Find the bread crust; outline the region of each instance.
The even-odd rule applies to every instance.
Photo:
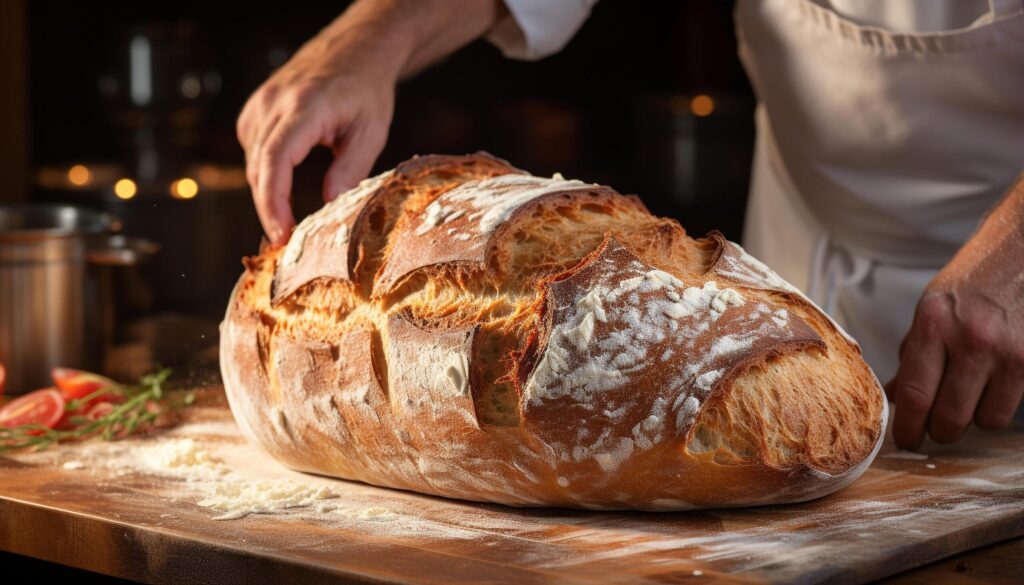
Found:
[[[442,496],[514,505],[659,510],[755,505],[802,501],[831,493],[857,478],[878,451],[888,410],[882,391],[855,342],[801,293],[716,231],[696,241],[674,222],[652,216],[638,199],[602,186],[530,176],[499,159],[482,154],[418,157],[367,181],[301,223],[287,247],[268,247],[247,261],[221,327],[221,369],[231,409],[245,436],[294,469]]]

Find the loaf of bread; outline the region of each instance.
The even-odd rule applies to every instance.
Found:
[[[873,459],[883,435],[888,408],[877,379],[861,357],[858,345],[801,293],[718,232],[693,240],[675,220],[652,216],[637,197],[581,181],[532,176],[484,153],[465,156],[421,156],[364,182],[299,223],[286,246],[266,247],[245,262],[221,328],[221,370],[232,412],[244,434],[293,469],[442,496],[525,506],[670,510],[796,502],[824,496],[855,480]]]

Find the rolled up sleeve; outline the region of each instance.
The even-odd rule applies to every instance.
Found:
[[[510,14],[502,18],[484,37],[499,48],[506,57],[523,60],[537,60],[558,52],[567,44],[588,17],[593,6],[598,0],[504,0]]]

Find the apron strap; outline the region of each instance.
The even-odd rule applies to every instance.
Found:
[[[874,264],[872,260],[853,253],[834,242],[827,232],[822,232],[816,239],[810,261],[807,295],[829,315],[837,319],[838,300],[845,289],[857,287],[871,275]]]
[[[1021,0],[989,0],[990,11],[994,20],[1008,16],[1021,13],[1024,9],[1024,2]]]

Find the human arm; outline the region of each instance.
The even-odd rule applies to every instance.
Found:
[[[894,439],[901,448],[914,449],[920,447],[926,433],[939,443],[956,441],[971,422],[984,429],[999,429],[1008,424],[1024,393],[1024,177],[1023,173],[1003,200],[990,211],[974,234],[926,288],[917,306],[912,325],[900,348],[900,366],[896,375],[885,387],[895,401]]]
[[[396,82],[447,55],[485,33],[505,13],[501,0],[359,0],[296,52],[294,56],[257,89],[244,106],[236,126],[238,138],[246,154],[246,172],[261,222],[272,243],[286,242],[294,223],[290,200],[293,170],[317,144],[331,148],[335,157],[324,178],[323,195],[325,202],[351,187],[367,175],[385,143],[393,109]]]

